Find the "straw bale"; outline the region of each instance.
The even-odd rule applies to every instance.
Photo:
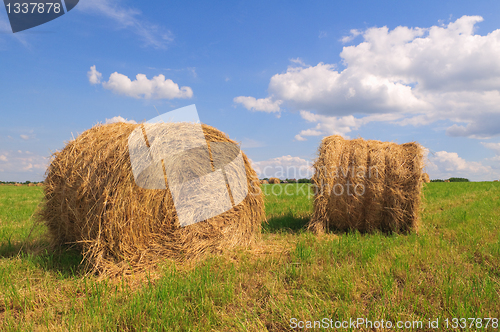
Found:
[[[269,184],[268,180],[261,180],[260,183],[263,184]]]
[[[450,180],[448,179],[446,180],[443,181],[445,182],[450,182]]]
[[[430,178],[428,174],[427,173],[423,173],[422,176],[422,182],[425,183],[430,183]]]
[[[240,203],[220,215],[181,228],[170,189],[143,189],[135,184],[128,148],[128,136],[140,125],[120,123],[95,126],[68,143],[63,150],[54,154],[44,182],[45,202],[40,215],[42,220],[48,227],[54,246],[67,244],[76,245],[83,252],[85,265],[92,271],[106,275],[126,274],[147,268],[162,260],[169,259],[179,262],[198,258],[207,252],[217,253],[230,248],[249,245],[260,232],[261,221],[265,219],[262,194],[258,185],[258,179],[246,156],[242,153],[247,180],[248,194]],[[203,124],[203,131],[207,142],[234,142],[223,133],[212,127]],[[184,130],[189,131],[193,124],[177,123]],[[210,152],[211,165],[215,164]],[[191,167],[191,171],[197,172],[196,167]]]
[[[319,148],[319,155],[314,165],[315,173],[311,181],[315,187],[314,212],[308,227],[317,233],[321,233],[329,229],[345,231],[350,230],[358,230],[362,232],[370,232],[378,229],[384,232],[405,232],[418,229],[419,219],[419,209],[421,197],[423,158],[423,149],[418,143],[408,143],[400,145],[393,143],[359,139],[347,140],[337,135],[324,138]]]
[[[13,185],[18,186],[22,186],[22,184],[20,183],[16,183]]]
[[[273,178],[269,178],[269,184],[279,184],[281,183],[280,179],[272,177]]]

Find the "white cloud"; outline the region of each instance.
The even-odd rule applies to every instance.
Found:
[[[293,157],[290,155],[285,156],[274,158],[265,161],[253,162],[252,160],[252,166],[257,173],[258,177],[261,178],[277,177],[282,179],[289,178],[293,178],[297,179],[302,178],[308,178],[312,176],[313,172],[311,161],[297,157]]]
[[[500,143],[491,143],[481,142],[481,144],[487,148],[493,150],[499,157],[500,155]]]
[[[22,138],[23,140],[27,140],[31,137],[30,136],[22,134],[21,133],[20,138]]]
[[[277,100],[290,110],[303,111],[325,116],[317,119],[321,123],[329,120],[329,127],[340,126],[336,131],[347,133],[371,121],[385,121],[400,125],[428,125],[440,120],[447,120],[452,122],[446,133],[451,136],[465,136],[473,138],[484,138],[500,135],[500,51],[500,28],[483,36],[475,33],[476,24],[484,20],[478,16],[464,16],[444,26],[434,26],[427,28],[412,28],[400,26],[391,31],[386,27],[367,29],[363,31],[353,30],[344,42],[361,34],[363,39],[358,45],[346,46],[340,54],[344,67],[339,69],[336,65],[322,63],[312,66],[289,67],[286,72],[274,75],[269,82],[269,97],[263,99],[270,105]],[[335,125],[330,122],[342,122]]]
[[[233,99],[234,102],[242,104],[246,109],[254,111],[261,111],[265,112],[270,113],[280,112],[280,104],[283,102],[280,100],[275,100],[273,101],[271,97],[261,99],[257,99],[253,97],[240,96]]]
[[[290,62],[297,64],[301,66],[306,66],[306,65],[301,58],[297,58],[293,59],[294,58],[290,59]]]
[[[350,31],[350,35],[342,37],[341,40],[342,43],[347,43],[353,40],[358,36],[362,34],[362,31],[355,29],[351,29]]]
[[[102,74],[96,70],[96,66],[94,65],[90,67],[90,70],[87,74],[89,81],[92,84],[97,84],[101,83]]]
[[[41,180],[48,166],[49,158],[37,154],[29,151],[24,151],[19,150],[17,151],[0,151],[0,163],[2,171],[0,171],[0,176],[6,180],[11,181],[26,179],[26,177],[32,178],[35,176],[40,180]]]
[[[294,136],[294,139],[298,141],[306,141],[307,139],[301,136],[299,135],[301,134],[298,134]]]
[[[318,38],[322,39],[320,38],[324,38],[328,36],[327,32],[325,31],[320,31],[318,37]]]
[[[114,22],[113,27],[121,29],[127,29],[133,32],[137,35],[144,41],[146,46],[151,46],[155,48],[166,48],[167,44],[173,41],[173,34],[168,30],[156,24],[153,24],[141,18],[141,13],[138,9],[130,8],[126,8],[120,5],[120,0],[87,0],[85,1],[81,1],[76,8],[84,12],[98,14],[106,17],[110,19]]]
[[[105,124],[120,123],[120,122],[133,124],[137,124],[138,123],[134,120],[129,120],[124,118],[120,116],[116,116],[110,119],[107,119],[105,120]]]
[[[428,156],[428,160],[426,168],[431,178],[439,178],[444,179],[452,177],[462,177],[474,180],[491,180],[498,176],[490,166],[486,166],[479,162],[467,161],[459,156],[456,152],[439,151]]]
[[[131,97],[149,99],[163,99],[186,98],[190,98],[193,96],[193,92],[191,88],[186,86],[180,87],[170,79],[166,79],[164,75],[161,74],[150,79],[149,79],[143,74],[136,74],[136,80],[133,81],[125,75],[115,72],[110,75],[109,80],[101,83],[103,87],[117,94],[125,95]],[[93,65],[88,73],[89,82],[92,84],[96,84],[100,82],[101,73],[99,73],[96,69]]]

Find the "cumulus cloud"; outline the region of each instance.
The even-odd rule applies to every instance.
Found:
[[[146,46],[150,46],[161,49],[166,47],[173,40],[173,36],[172,32],[159,25],[151,23],[141,17],[141,13],[138,9],[132,8],[127,8],[121,5],[119,0],[88,0],[84,1],[81,1],[77,7],[80,10],[87,13],[96,14],[106,17],[113,21],[113,28],[126,29],[131,31],[140,37],[144,42]]]
[[[36,138],[36,135],[35,135],[33,130],[31,130],[27,133],[29,134],[20,134],[19,137],[23,140],[27,140]]]
[[[110,119],[107,119],[105,120],[105,124],[120,123],[120,122],[133,124],[137,124],[138,123],[134,120],[129,120],[124,118],[120,116],[116,116]]]
[[[263,161],[255,162],[252,161],[252,165],[259,178],[277,177],[282,179],[289,178],[293,178],[297,179],[302,178],[307,178],[311,177],[313,173],[312,164],[310,161],[299,157],[293,157],[290,155],[279,157]]]
[[[480,162],[468,161],[462,158],[455,152],[440,151],[429,155],[426,167],[431,178],[440,178],[445,179],[451,177],[461,177],[468,178],[472,180],[493,180],[497,175],[491,167],[484,165]]]
[[[500,156],[500,143],[491,143],[481,142],[482,145],[489,149],[493,150],[496,154]]]
[[[283,102],[280,100],[274,100],[270,97],[259,99],[252,97],[239,96],[239,97],[234,98],[233,102],[242,104],[247,110],[256,111],[261,111],[265,112],[270,113],[280,112],[280,104]]]
[[[41,180],[48,166],[49,158],[37,154],[29,151],[24,151],[19,150],[17,151],[0,151],[0,177],[1,177],[8,181],[26,181],[26,178],[34,179],[34,176],[38,178],[35,180]]]
[[[149,79],[143,74],[136,74],[136,80],[132,81],[128,76],[115,72],[110,75],[109,80],[101,83],[103,87],[115,93],[135,98],[154,99],[165,99],[186,98],[190,98],[193,96],[193,92],[191,88],[186,86],[180,87],[170,79],[161,74],[150,79]],[[94,64],[88,73],[89,82],[92,84],[100,83],[102,74],[97,71]]]
[[[98,72],[95,65],[94,65],[90,67],[90,71],[87,74],[89,81],[92,85],[101,83],[102,73]]]
[[[361,31],[357,29],[351,29],[350,32],[351,33],[347,36],[342,37],[341,40],[342,43],[347,43],[353,40],[358,36],[362,34],[362,31]]]
[[[355,30],[342,40],[346,42],[359,35],[364,39],[359,44],[344,47],[341,55],[343,68],[334,64],[320,63],[315,66],[299,66],[289,67],[286,72],[274,75],[269,81],[269,97],[262,99],[268,106],[279,100],[280,106],[292,110],[325,116],[317,119],[319,124],[329,123],[323,134],[329,134],[328,129],[344,134],[372,121],[390,122],[399,125],[428,125],[440,120],[447,120],[452,122],[446,133],[451,136],[464,136],[474,138],[485,138],[500,135],[500,50],[500,29],[481,35],[475,33],[477,24],[483,20],[481,16],[464,16],[447,25],[424,28],[413,28],[400,26],[390,31],[387,27],[373,27],[363,31]]]

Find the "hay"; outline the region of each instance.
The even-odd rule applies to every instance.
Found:
[[[423,173],[422,176],[422,182],[425,183],[430,183],[430,178],[428,174],[427,173]]]
[[[421,197],[423,158],[423,149],[418,143],[408,143],[400,145],[393,143],[359,139],[347,140],[337,135],[324,138],[319,148],[319,156],[314,165],[315,171],[312,182],[315,186],[314,213],[308,226],[312,230],[319,234],[329,229],[342,230],[358,230],[362,232],[369,232],[377,229],[386,232],[405,232],[418,229],[419,219],[419,209]]]
[[[275,178],[271,177],[273,178],[269,178],[269,184],[279,184],[282,182],[277,178]]]
[[[118,123],[106,125],[97,125],[67,144],[63,150],[55,153],[47,172],[44,184],[45,200],[40,216],[42,221],[47,225],[54,245],[74,244],[83,252],[85,265],[93,272],[109,275],[125,274],[147,268],[166,258],[179,262],[197,258],[208,252],[216,253],[229,248],[249,245],[260,232],[261,221],[265,219],[262,194],[258,185],[258,179],[246,156],[242,154],[247,178],[248,194],[242,202],[216,217],[181,228],[170,189],[144,189],[137,186],[134,180],[128,147],[128,137],[139,125]],[[203,124],[203,131],[207,142],[235,142],[216,129]],[[185,126],[183,130],[189,131],[191,124],[178,123],[173,125]],[[210,164],[214,164],[211,153]]]
[[[448,182],[449,184],[450,180],[446,179],[448,180],[444,180],[444,182]]]
[[[28,185],[29,187],[33,187],[37,185],[33,183],[29,183]]]
[[[260,183],[263,184],[269,184],[268,180],[261,180]]]
[[[39,187],[42,187],[44,184],[40,182],[41,183],[37,183],[38,188]]]
[[[15,183],[14,186],[22,186],[22,184],[20,183]]]

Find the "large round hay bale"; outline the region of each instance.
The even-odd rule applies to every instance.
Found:
[[[87,264],[94,272],[113,275],[142,269],[167,258],[179,261],[195,258],[206,252],[219,252],[223,249],[249,245],[260,232],[261,221],[265,218],[262,194],[258,185],[258,179],[246,156],[242,153],[249,194],[240,203],[223,213],[203,221],[181,227],[170,189],[144,189],[138,186],[134,180],[128,146],[129,135],[141,125],[116,123],[95,126],[68,143],[63,150],[54,154],[44,182],[45,203],[41,213],[41,218],[48,228],[55,245],[69,244],[76,245],[82,250]],[[228,142],[236,144],[223,133],[212,127],[203,124],[203,132],[207,142]],[[192,123],[168,124],[194,126]],[[209,156],[213,168],[213,154]]]
[[[269,184],[268,180],[261,180],[260,183],[263,184]]]
[[[269,178],[269,184],[279,184],[281,183],[280,179],[272,177],[273,178]]]
[[[422,176],[422,182],[425,183],[430,183],[430,178],[428,174],[427,173],[423,173]]]
[[[315,185],[314,213],[308,227],[315,232],[320,233],[330,229],[343,231],[348,230],[358,230],[362,232],[369,232],[377,229],[386,232],[404,232],[417,229],[419,220],[419,209],[421,197],[423,158],[423,148],[416,143],[397,144],[393,143],[359,139],[345,140],[340,136],[336,135],[324,138],[319,148],[319,156],[314,165],[315,173],[311,181]]]

